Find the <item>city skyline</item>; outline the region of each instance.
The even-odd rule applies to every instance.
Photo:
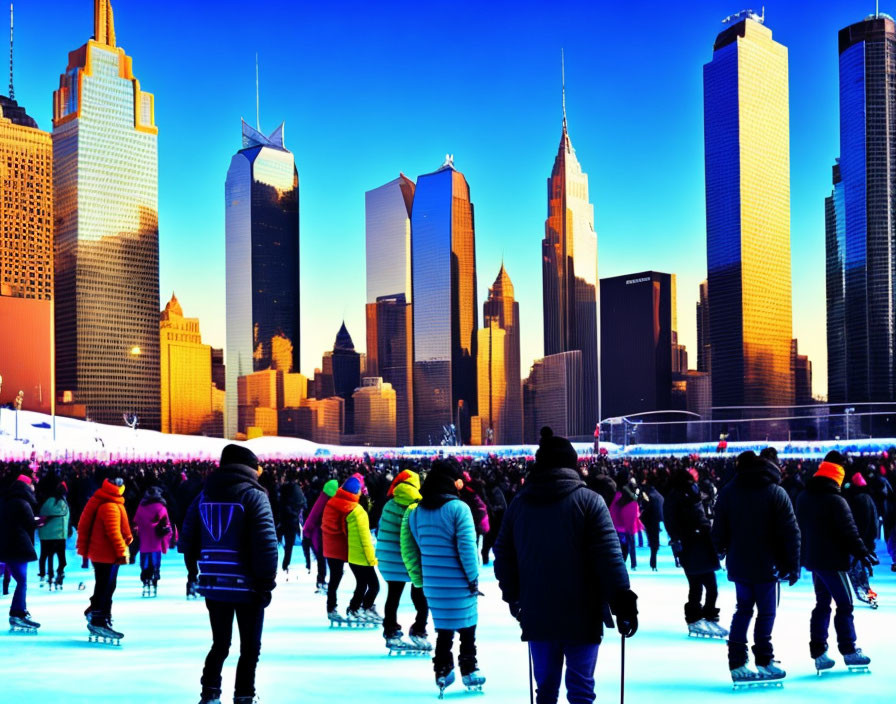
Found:
[[[721,30],[720,18],[741,8],[718,2],[692,12],[667,66],[659,67],[679,80],[673,98],[658,79],[654,95],[639,94],[629,126],[598,109],[608,98],[633,96],[619,86],[638,72],[643,62],[614,70],[613,47],[618,45],[590,8],[579,8],[598,48],[586,47],[582,30],[567,29],[534,37],[541,9],[528,9],[509,23],[536,39],[530,48],[504,57],[507,33],[484,15],[457,38],[466,52],[463,75],[474,80],[476,106],[457,92],[458,82],[440,68],[433,86],[418,86],[388,110],[383,103],[397,94],[386,91],[367,114],[345,111],[384,87],[389,72],[362,70],[364,52],[385,52],[394,35],[321,60],[310,47],[299,64],[261,46],[261,127],[269,129],[283,120],[290,124],[291,143],[303,185],[302,246],[303,372],[309,374],[332,339],[332,324],[343,317],[360,342],[364,325],[363,193],[403,171],[412,177],[435,169],[445,151],[453,151],[474,192],[477,205],[477,267],[494,271],[502,254],[517,285],[522,317],[522,369],[542,355],[541,296],[537,286],[538,254],[544,219],[544,178],[554,152],[560,111],[559,48],[566,46],[569,120],[579,158],[590,177],[602,277],[651,268],[678,274],[680,338],[696,354],[694,310],[704,248],[700,67],[711,57],[709,39]],[[161,289],[166,295],[174,288],[187,309],[202,320],[205,342],[223,348],[223,214],[220,207],[221,165],[232,153],[232,123],[239,115],[254,116],[254,46],[225,60],[229,94],[210,111],[213,83],[199,72],[191,72],[189,81],[179,80],[159,50],[174,34],[163,21],[166,5],[153,17],[139,4],[120,2],[116,14],[117,35],[137,59],[141,79],[159,98],[160,149]],[[823,218],[818,203],[830,190],[830,160],[838,151],[836,33],[874,9],[857,2],[804,16],[818,50],[797,34],[806,29],[792,5],[767,9],[776,37],[791,50],[794,261],[808,264],[794,268],[794,334],[815,365],[816,392],[824,387]],[[17,97],[47,130],[47,85],[58,79],[58,56],[89,32],[76,21],[65,27],[40,24],[32,6],[17,6]],[[218,18],[189,5],[177,25],[199,27],[195,50],[204,49],[234,16],[236,4],[224,2]],[[331,300],[318,301],[311,311],[306,301],[325,284],[324,263],[330,258],[345,274]],[[439,119],[430,128],[423,124],[446,94],[466,108],[449,130]],[[490,57],[488,65],[500,79],[486,102],[471,65]],[[816,95],[827,96],[822,129],[799,104],[811,87]],[[355,19],[318,17],[328,35],[337,27],[345,31],[370,17],[361,11]],[[664,136],[650,134],[659,114],[649,107],[662,98],[670,109],[663,116]],[[483,31],[496,35],[496,45],[488,51],[469,49]],[[675,160],[687,189],[663,173],[663,165]],[[173,153],[188,141],[195,151],[188,165]],[[648,208],[640,207],[639,177],[651,188]],[[660,4],[649,4],[626,13],[656,17]],[[191,110],[203,104],[207,112],[200,135]],[[420,57],[411,72],[433,70],[434,58]],[[372,82],[348,99],[343,93],[360,82]],[[805,143],[810,135],[817,158],[807,161]],[[522,118],[498,120],[524,103]],[[410,105],[407,124],[394,124],[395,116]],[[334,171],[346,176],[338,189],[331,189]],[[479,280],[478,298],[484,301],[489,281]],[[187,247],[203,252],[199,268]],[[386,7],[376,21],[385,23],[393,9]],[[445,17],[446,28],[456,27],[459,18]],[[360,137],[348,136],[345,126],[353,124]],[[818,56],[824,57],[829,71],[818,70]],[[215,171],[209,179],[203,162],[211,162]],[[623,148],[631,151],[629,161],[619,158]],[[653,150],[656,162],[644,161],[648,150]],[[89,21],[89,2],[81,14]],[[226,147],[218,137],[227,132]]]

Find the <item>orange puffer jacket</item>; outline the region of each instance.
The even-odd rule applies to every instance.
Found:
[[[125,509],[123,495],[124,489],[106,480],[87,502],[78,524],[77,553],[97,563],[113,564],[128,559],[128,546],[133,540],[129,523]]]

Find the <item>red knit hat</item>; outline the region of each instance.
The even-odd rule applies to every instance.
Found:
[[[823,461],[815,475],[815,476],[829,478],[836,482],[838,486],[842,486],[845,476],[845,472],[843,467],[830,461]]]

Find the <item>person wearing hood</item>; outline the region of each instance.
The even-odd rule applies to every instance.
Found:
[[[40,627],[39,623],[31,620],[26,601],[27,589],[27,571],[28,563],[36,561],[37,557],[34,547],[34,530],[42,524],[42,520],[35,517],[37,503],[34,493],[32,469],[25,467],[0,498],[0,561],[5,564],[16,584],[9,612],[9,622],[11,629],[35,632]]]
[[[664,502],[664,517],[674,556],[686,575],[689,588],[687,601],[684,606],[684,614],[689,633],[701,637],[724,637],[729,634],[719,625],[720,611],[716,605],[718,590],[716,571],[721,568],[711,537],[711,524],[706,515],[700,489],[697,483],[699,475],[695,468],[678,467],[672,473],[670,479],[670,490]]]
[[[113,630],[111,616],[112,598],[116,589],[118,572],[121,565],[129,564],[129,546],[133,541],[130,525],[125,508],[124,483],[121,478],[107,478],[88,501],[80,517],[77,532],[77,553],[92,562],[95,576],[95,587],[87,613],[90,632],[111,639],[120,640],[124,635]]]
[[[631,590],[619,540],[604,498],[587,487],[577,470],[578,456],[568,439],[554,436],[550,428],[543,428],[535,463],[524,485],[509,506],[494,549],[495,572],[504,599],[522,626],[522,640],[529,643],[539,704],[552,704],[558,700],[562,669],[565,661],[567,694],[570,702],[592,702],[595,697],[594,673],[605,624],[612,626],[611,612],[617,616],[617,627],[625,639],[638,631],[637,596]]]
[[[58,481],[53,491],[53,495],[46,499],[40,509],[40,515],[45,521],[43,526],[38,529],[41,546],[39,572],[41,579],[46,575],[48,587],[61,589],[64,578],[64,571],[67,564],[65,553],[67,539],[70,527],[70,515],[69,506],[66,499],[67,487],[65,481]],[[53,570],[54,556],[57,563],[55,580]]]
[[[324,555],[323,546],[322,519],[325,507],[329,501],[338,491],[340,485],[334,478],[325,483],[320,494],[316,499],[302,528],[303,543],[308,542],[316,560],[317,566],[316,589],[320,593],[327,588],[327,561]]]
[[[360,474],[349,477],[326,504],[323,510],[322,521],[322,532],[323,552],[329,568],[330,578],[327,589],[327,612],[331,625],[369,621],[356,613],[354,617],[347,612],[345,619],[337,611],[337,593],[344,574],[345,565],[349,560],[350,549],[349,542],[348,517],[357,508],[363,511],[359,506],[362,489]],[[366,591],[366,584],[356,583],[356,595],[359,590]]]
[[[828,645],[827,640],[832,611],[831,600],[835,602],[834,626],[837,637],[838,649],[848,666],[867,666],[871,661],[856,645],[852,598],[846,573],[853,557],[870,568],[877,563],[876,557],[866,548],[848,504],[841,494],[841,486],[844,481],[846,461],[838,451],[831,451],[826,457],[798,500],[797,516],[802,534],[802,563],[812,573],[816,602],[810,621],[810,654],[818,671],[833,668],[834,662],[827,654]]]
[[[281,528],[283,533],[285,545],[282,566],[283,571],[288,573],[295,541],[303,523],[303,517],[307,504],[305,496],[298,484],[295,470],[289,470],[286,483],[280,489],[280,512]],[[310,575],[310,565],[308,571]]]
[[[460,642],[459,664],[464,685],[470,688],[481,688],[485,681],[478,669],[475,635],[478,618],[479,570],[476,531],[472,514],[467,504],[460,500],[459,493],[464,485],[462,470],[455,460],[435,460],[421,488],[421,500],[416,509],[406,512],[402,520],[401,539],[402,558],[413,586],[422,588],[431,610],[437,635],[433,661],[436,683],[441,692],[455,681],[453,649],[454,634],[458,631]]]
[[[348,563],[356,581],[356,589],[349,603],[347,616],[350,620],[363,621],[376,624],[383,624],[383,619],[379,614],[374,603],[380,589],[379,580],[375,569],[378,563],[373,544],[368,509],[371,503],[360,498],[344,518],[348,549]],[[359,475],[354,475],[342,486],[351,493],[357,485],[359,491],[363,491],[363,485]]]
[[[205,597],[213,639],[201,677],[201,704],[220,704],[222,683],[221,672],[230,650],[234,617],[237,622],[240,635],[240,655],[236,670],[233,704],[252,704],[255,696],[255,677],[261,646],[265,609],[270,604],[276,581],[278,562],[278,546],[273,514],[267,493],[259,481],[262,472],[255,454],[243,446],[229,444],[223,449],[219,466],[210,474],[203,489],[187,510],[180,545],[189,571],[194,575],[199,570],[198,593]]]
[[[384,613],[383,632],[387,649],[408,649],[412,647],[422,650],[431,650],[426,630],[429,611],[428,604],[421,588],[411,585],[411,598],[416,610],[416,618],[409,632],[412,646],[402,640],[403,632],[397,618],[398,607],[406,584],[411,581],[401,553],[401,526],[405,514],[415,509],[421,499],[419,474],[410,470],[403,470],[395,477],[387,492],[388,499],[382,510],[377,537],[376,555],[380,572],[387,583],[387,596]]]
[[[789,496],[780,485],[781,473],[774,461],[776,454],[763,450],[763,457],[747,451],[738,456],[734,478],[721,490],[716,505],[712,536],[717,553],[725,555],[729,582],[734,582],[736,590],[736,609],[732,619],[728,643],[729,669],[734,682],[756,679],[781,679],[787,674],[775,664],[771,637],[776,615],[778,580],[786,579],[791,587],[798,581],[800,565],[800,532]],[[748,667],[747,632],[755,606],[756,612],[753,652],[758,673]]]
[[[176,544],[176,537],[162,493],[161,487],[154,486],[147,489],[135,514],[134,521],[140,552],[141,579],[143,586],[143,596],[151,596],[155,596],[160,578],[161,555],[168,552],[168,547]]]
[[[844,481],[843,493],[850,507],[860,535],[869,554],[876,554],[876,539],[879,532],[879,519],[877,507],[870,493],[867,481],[861,471],[856,471],[848,482]],[[869,570],[861,561],[853,557],[848,574],[857,598],[875,608],[877,607],[877,595],[870,585],[870,578],[873,574],[873,570]]]

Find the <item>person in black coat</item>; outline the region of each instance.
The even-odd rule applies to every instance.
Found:
[[[732,621],[728,643],[728,660],[733,679],[737,679],[739,673],[748,675],[747,631],[755,608],[757,613],[752,651],[759,674],[764,678],[779,679],[787,674],[774,664],[771,636],[776,615],[778,581],[785,577],[791,586],[799,579],[800,533],[789,496],[780,485],[781,475],[771,452],[759,457],[749,450],[738,457],[735,476],[721,491],[716,505],[712,536],[715,547],[719,554],[725,555],[729,581],[735,582],[736,608]]]
[[[32,470],[25,468],[15,481],[6,488],[0,501],[0,561],[6,564],[16,585],[9,612],[10,625],[21,625],[36,629],[41,625],[30,620],[26,602],[27,586],[27,566],[38,559],[34,546],[34,531],[42,522],[40,518],[36,518],[37,504],[34,494]]]
[[[274,519],[267,493],[259,481],[261,471],[256,456],[246,448],[231,443],[223,449],[220,465],[209,477],[203,490],[190,506],[185,517],[180,547],[191,576],[199,570],[198,592],[206,598],[213,640],[202,675],[202,703],[218,701],[221,694],[221,671],[230,648],[234,616],[238,623],[241,642],[234,694],[234,704],[251,704],[255,694],[255,673],[260,651],[265,608],[270,604],[272,591],[276,585],[278,549]]]
[[[486,484],[486,490],[483,495],[487,507],[489,519],[489,532],[483,537],[482,552],[483,565],[488,565],[490,561],[490,553],[500,532],[507,506],[506,498],[498,485],[494,476],[490,476]]]
[[[539,702],[557,702],[564,659],[566,663],[566,683],[570,701],[592,701],[594,697],[594,672],[604,624],[613,625],[608,612],[615,612],[619,632],[629,638],[637,631],[637,598],[630,586],[617,535],[604,499],[589,489],[575,469],[578,457],[567,439],[553,436],[549,428],[544,428],[534,467],[508,509],[495,548],[495,572],[505,601],[522,626],[522,639],[529,642]]]
[[[650,566],[653,571],[657,571],[657,556],[660,545],[660,525],[664,520],[664,499],[655,486],[653,479],[647,480],[641,493],[641,500],[640,519],[645,528],[650,552]]]
[[[710,537],[711,524],[705,513],[702,495],[697,482],[697,470],[682,467],[673,471],[670,479],[669,492],[663,505],[663,515],[666,529],[671,541],[673,553],[684,571],[689,584],[688,599],[684,606],[685,620],[691,632],[701,635],[725,636],[724,629],[717,625],[721,612],[716,606],[718,587],[715,572],[721,567]],[[705,602],[701,603],[705,590]]]
[[[281,529],[283,533],[285,545],[282,567],[283,571],[287,572],[291,562],[292,552],[298,535],[304,522],[304,512],[307,506],[306,498],[297,483],[297,476],[294,470],[290,470],[287,476],[287,480],[280,490],[280,509]],[[310,561],[307,566],[310,575]]]
[[[840,453],[833,451],[827,455],[814,476],[808,481],[806,490],[798,499],[797,514],[803,538],[802,549],[803,565],[812,572],[816,601],[810,620],[810,654],[819,670],[831,668],[834,663],[826,654],[828,630],[831,617],[831,600],[836,604],[834,623],[839,650],[847,664],[867,665],[871,661],[856,646],[852,598],[846,573],[853,557],[862,562],[869,568],[878,562],[862,540],[848,504],[840,492],[844,478],[846,462]]]

